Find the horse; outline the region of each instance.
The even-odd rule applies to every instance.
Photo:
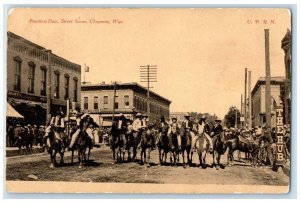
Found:
[[[227,145],[229,149],[227,157],[227,162],[228,166],[232,166],[233,164],[234,159],[233,155],[234,151],[238,150],[245,153],[250,155],[249,158],[250,158],[251,166],[255,166],[257,162],[257,159],[260,147],[260,143],[262,138],[257,138],[257,140],[255,142],[252,137],[250,139],[242,137],[243,136],[238,133],[236,133],[236,135],[226,141],[226,145]]]
[[[170,150],[169,140],[168,135],[169,125],[166,123],[162,123],[159,125],[161,125],[159,129],[159,133],[157,135],[156,140],[156,144],[158,149],[159,155],[159,161],[160,165],[164,164],[166,163],[167,155]]]
[[[185,151],[187,155],[187,157],[188,166],[190,166],[192,163],[192,154],[193,156],[192,147],[192,137],[191,132],[187,131],[188,132],[180,133],[181,141],[180,147],[180,151],[182,155],[183,163],[183,167],[186,168],[185,157]]]
[[[59,139],[60,136],[56,134],[58,134],[58,133],[54,128],[53,126],[49,126],[46,128],[45,135],[45,139],[44,140],[47,151],[50,155],[51,162],[50,167],[51,168],[53,168],[58,165],[56,159],[57,152],[60,156],[60,165],[63,165],[64,161],[63,162],[64,152],[63,143],[62,139]]]
[[[154,141],[155,137],[154,132],[150,129],[148,128],[142,133],[141,138],[141,164],[145,163],[148,166],[146,167],[150,167],[150,163],[149,162],[150,158],[150,154],[151,150],[154,145]]]
[[[218,171],[220,167],[220,161],[221,155],[222,155],[226,152],[227,148],[227,146],[225,140],[225,132],[223,131],[220,133],[215,135],[213,139],[213,165],[215,166]]]
[[[206,162],[206,154],[208,153],[209,149],[209,143],[205,137],[204,133],[201,134],[197,136],[199,136],[197,140],[195,142],[196,151],[198,155],[199,161],[199,168],[203,168],[205,169],[207,167]]]
[[[84,162],[88,160],[89,160],[90,152],[90,151],[92,147],[92,141],[87,132],[86,131],[82,131],[81,133],[80,131],[80,135],[77,141],[76,147],[78,151],[78,155],[79,167],[80,169],[83,165],[83,161]],[[88,148],[88,155],[86,158],[86,151]]]

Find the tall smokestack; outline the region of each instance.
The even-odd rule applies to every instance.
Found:
[[[265,103],[266,121],[266,125],[269,127],[271,127],[271,97],[270,90],[271,92],[270,83],[270,64],[269,47],[269,29],[265,29],[265,56],[266,74],[266,79],[265,77],[266,82],[265,99]]]

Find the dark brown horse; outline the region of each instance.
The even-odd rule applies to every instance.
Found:
[[[150,167],[150,155],[151,151],[155,144],[155,136],[154,131],[153,131],[149,128],[142,133],[141,140],[141,164],[145,164],[144,163],[148,166],[146,167]]]
[[[47,151],[50,155],[51,162],[50,167],[51,168],[58,166],[58,164],[56,160],[56,155],[59,154],[60,156],[60,165],[63,165],[64,161],[63,162],[64,154],[63,142],[59,137],[58,132],[56,132],[53,126],[48,126],[46,129],[45,134],[45,138],[44,140]]]
[[[216,168],[218,171],[220,167],[220,163],[221,155],[222,155],[226,152],[227,148],[226,142],[225,139],[225,133],[224,131],[220,133],[215,135],[213,139],[213,164]]]
[[[192,136],[190,132],[188,131],[180,135],[181,137],[180,151],[182,155],[183,163],[183,167],[186,168],[186,166],[190,166],[191,166],[192,162]],[[188,165],[185,162],[185,153],[186,151],[187,161]]]
[[[244,138],[240,133],[236,133],[236,135],[226,141],[226,145],[227,145],[229,149],[227,157],[227,163],[230,167],[231,166],[235,163],[233,163],[234,159],[233,155],[234,151],[239,150],[240,152],[244,152],[249,154],[250,161],[252,166],[255,166],[257,163],[257,159],[260,146],[261,138],[257,138],[257,139],[255,142],[251,136],[250,140],[249,138]]]

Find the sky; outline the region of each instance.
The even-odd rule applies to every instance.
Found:
[[[287,29],[291,29],[291,15],[289,11],[284,9],[130,9],[94,9],[39,8],[22,8],[11,10],[8,17],[7,30],[12,32],[46,48],[51,49],[53,53],[82,66],[82,81],[83,79],[84,63],[90,67],[90,71],[85,75],[86,81],[93,83],[110,82],[114,81],[123,82],[139,82],[139,69],[141,65],[157,65],[157,73],[158,81],[152,85],[155,92],[172,101],[170,108],[171,112],[194,112],[215,114],[223,119],[230,106],[240,107],[241,94],[244,94],[244,82],[245,68],[251,71],[252,78],[251,83],[252,89],[258,78],[265,75],[265,46],[264,29],[269,29],[271,76],[284,76],[284,52],[281,48],[281,40],[286,33]]]

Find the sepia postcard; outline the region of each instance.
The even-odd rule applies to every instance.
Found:
[[[12,193],[159,193],[218,194],[282,194],[290,192],[291,134],[291,110],[292,47],[291,10],[282,8],[21,8],[10,8],[7,14],[6,59],[7,80],[6,127],[6,191]]]

